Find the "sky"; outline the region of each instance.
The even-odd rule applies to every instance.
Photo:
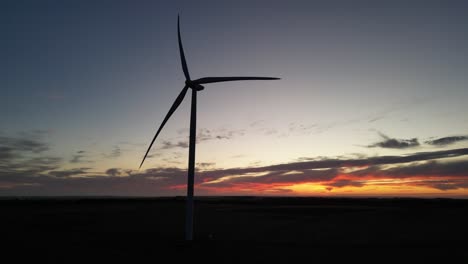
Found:
[[[468,198],[468,60],[468,4],[464,1],[106,1],[7,1],[0,2],[0,71],[0,195],[28,196],[84,195],[147,196],[180,196],[186,193],[190,104],[190,94],[164,127],[142,168],[138,167],[153,136],[184,84],[177,42],[177,14],[181,20],[181,33],[191,78],[214,76],[270,76],[282,78],[277,81],[250,81],[209,84],[198,95],[195,195],[244,195],[380,197],[439,197]]]

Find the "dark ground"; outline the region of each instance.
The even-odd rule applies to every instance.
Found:
[[[286,262],[349,261],[367,261],[387,263],[435,261],[468,263],[468,200],[434,199],[369,199],[311,198],[209,197],[197,198],[195,205],[195,241],[191,243],[184,242],[185,199],[177,198],[11,198],[0,199],[0,222],[3,257],[8,256],[18,260],[55,261],[64,263],[103,262],[107,263],[115,261],[141,262],[172,263],[186,259],[201,260],[205,262],[231,263],[254,262]]]

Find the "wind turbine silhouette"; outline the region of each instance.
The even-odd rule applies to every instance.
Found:
[[[206,77],[192,80],[189,73],[181,39],[179,16],[178,17],[177,25],[178,37],[178,42],[183,72],[186,78],[185,85],[168,112],[156,133],[150,144],[140,165],[141,168],[153,144],[168,120],[182,102],[189,88],[192,88],[191,109],[190,129],[189,146],[189,153],[188,176],[187,188],[186,211],[186,240],[193,240],[193,205],[194,185],[195,163],[196,126],[196,115],[197,93],[198,91],[202,91],[204,88],[203,84],[222,82],[248,80],[277,80],[281,78],[267,77]]]

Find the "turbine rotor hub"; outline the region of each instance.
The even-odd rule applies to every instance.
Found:
[[[201,85],[194,82],[190,80],[186,80],[185,83],[186,85],[192,89],[193,89],[197,91],[199,91],[204,90],[204,86]]]

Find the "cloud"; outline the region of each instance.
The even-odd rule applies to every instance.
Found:
[[[468,136],[450,136],[448,137],[444,137],[432,140],[429,140],[425,142],[426,144],[438,146],[444,146],[452,144],[457,142],[462,141],[468,140]]]
[[[197,143],[199,143],[205,141],[213,140],[216,136],[215,136],[212,134],[210,129],[206,129],[202,128],[200,129],[199,129],[197,134],[196,137]]]
[[[84,160],[84,158],[88,155],[85,155],[86,151],[81,150],[76,152],[69,161],[71,163],[93,163],[93,161],[88,160]]]
[[[0,182],[4,183],[15,184],[28,184],[37,177],[47,173],[49,171],[59,168],[60,158],[50,157],[35,157],[29,159],[14,161],[8,163],[0,162]]]
[[[110,158],[116,158],[121,156],[121,150],[119,146],[114,146],[113,149],[110,154],[104,154],[105,157]]]
[[[169,149],[178,148],[182,148],[184,149],[189,147],[189,145],[187,141],[180,141],[175,143],[168,141],[163,141],[162,143],[163,147],[162,145],[161,149]]]
[[[281,184],[279,185],[298,183],[307,182],[328,181],[337,176],[339,171],[337,169],[319,170],[299,170],[295,173],[288,173],[292,170],[276,170],[268,171],[268,170],[252,172],[249,168],[235,172],[231,169],[226,170],[208,171],[204,172],[199,175],[200,181],[203,181],[206,187],[215,187],[230,186],[244,184]]]
[[[468,181],[459,182],[455,181],[441,181],[437,182],[431,181],[433,182],[429,182],[426,184],[436,189],[443,190],[441,191],[453,190],[463,188],[468,188]]]
[[[40,171],[36,173],[17,171],[13,175],[0,174],[0,195],[117,195],[148,196],[183,195],[185,190],[180,190],[175,186],[184,186],[186,183],[186,171],[176,168],[154,168],[141,172],[117,168],[106,169],[104,173],[98,173],[89,172],[90,168],[78,168],[66,170],[53,170],[48,173],[44,171]],[[74,177],[83,175],[87,177]]]
[[[245,130],[241,129],[232,129],[222,128],[214,129],[200,128],[197,132],[197,143],[216,139],[232,139],[232,138],[237,136],[241,136],[245,134]],[[180,129],[176,132],[180,135],[185,135],[189,134],[189,129],[185,128],[184,129]]]
[[[127,175],[128,176],[132,176],[133,172],[135,171],[131,169],[125,169],[123,170]]]
[[[291,135],[292,134],[297,134],[301,135],[303,134],[308,135],[314,133],[314,134],[318,134],[323,132],[335,126],[335,124],[329,123],[331,124],[327,124],[319,125],[314,123],[312,124],[305,124],[293,122],[292,122],[288,124],[288,132],[286,133],[282,133],[281,135],[282,137]],[[269,130],[265,130],[266,133]]]
[[[183,129],[178,129],[177,132],[177,134],[182,135],[184,135],[189,134],[190,130],[189,128],[181,128]]]
[[[0,159],[8,159],[17,157],[19,155],[21,156],[28,153],[32,153],[36,154],[44,152],[50,149],[47,143],[43,142],[38,138],[36,133],[30,138],[26,137],[14,137],[0,136]]]
[[[418,152],[407,155],[395,156],[381,156],[350,159],[339,159],[322,157],[321,159],[311,158],[307,161],[303,161],[290,163],[286,163],[260,167],[256,167],[241,169],[226,169],[227,172],[234,173],[254,172],[271,171],[309,170],[314,169],[325,169],[343,167],[359,167],[377,165],[384,165],[404,163],[437,159],[456,157],[468,155],[468,148],[462,148],[458,149],[428,152]]]
[[[105,171],[105,172],[107,175],[115,177],[116,176],[120,176],[122,173],[120,169],[118,168],[111,168]],[[132,172],[128,172],[128,175],[132,174],[130,173]]]
[[[35,181],[49,171],[58,169],[62,158],[49,156],[45,154],[50,148],[48,143],[42,141],[43,132],[39,131],[34,131],[25,133],[18,133],[18,135],[13,137],[3,136],[0,137],[0,188],[15,189],[18,185],[27,188],[35,188],[41,185]]]
[[[364,186],[368,178],[385,178],[396,179],[416,177],[422,178],[427,177],[436,177],[444,179],[448,177],[461,177],[466,180],[456,183],[452,181],[452,188],[462,188],[468,181],[468,160],[443,162],[443,159],[448,158],[460,157],[468,154],[468,148],[443,151],[422,152],[399,156],[386,156],[351,159],[329,159],[311,160],[266,166],[205,171],[199,174],[197,179],[207,187],[231,187],[246,184],[291,184],[309,182],[321,183],[326,186],[338,188],[347,186],[360,187]],[[425,182],[420,179],[420,183],[433,188],[440,189],[434,180]],[[353,179],[342,179],[343,174]],[[392,164],[392,168],[387,167]],[[347,171],[353,169],[351,173]]]
[[[68,177],[80,175],[87,174],[87,171],[91,168],[76,168],[74,169],[65,170],[55,171],[50,171],[48,174],[48,175],[59,178],[66,178]]]
[[[306,133],[310,133],[312,129],[316,128],[319,126],[316,124],[309,124],[309,125],[292,122],[288,124],[288,130],[291,132],[297,132]]]
[[[264,125],[265,124],[265,120],[257,120],[252,122],[248,125],[251,127],[260,127]]]
[[[371,157],[360,159],[326,159],[289,163],[259,167],[239,168],[206,171],[198,177],[202,181],[207,178],[218,184],[222,184],[238,182],[289,183],[310,181],[312,182],[317,181],[332,180],[343,172],[343,168],[358,167],[364,168],[370,167],[382,169],[380,165],[398,164],[412,162],[468,155],[468,149],[460,149],[456,150],[433,152],[426,152],[416,153],[405,156],[391,156]],[[436,172],[441,173],[466,173],[462,168],[452,168],[455,170],[451,172],[445,170]],[[368,174],[377,172],[368,170]],[[298,172],[300,173],[288,174],[290,172]],[[398,175],[396,170],[394,174]],[[432,170],[435,168],[427,168]],[[224,178],[224,180],[218,181]]]
[[[208,167],[212,167],[216,164],[213,162],[202,162],[200,163],[196,163],[196,166],[199,167],[204,168]]]
[[[20,133],[19,136],[14,137],[0,136],[0,177],[6,175],[12,176],[18,171],[32,173],[36,173],[49,170],[56,168],[61,159],[56,157],[50,157],[44,154],[50,148],[48,143],[42,141],[40,136],[42,133],[35,131],[28,133]]]
[[[0,161],[3,160],[9,160],[15,157],[14,150],[14,148],[7,146],[0,146]]]
[[[346,186],[361,187],[365,185],[362,182],[350,180],[336,180],[338,181],[334,181],[326,185],[336,187],[344,187]]]
[[[371,117],[368,121],[368,123],[372,123],[382,119],[386,116],[383,115],[381,116],[377,116]]]
[[[303,157],[295,162],[239,168],[213,169],[214,163],[206,162],[197,164],[195,182],[198,194],[236,194],[240,193],[259,194],[279,194],[291,192],[290,186],[302,183],[310,183],[320,185],[326,190],[333,191],[348,187],[360,188],[366,186],[372,181],[376,184],[387,184],[386,181],[401,180],[412,186],[424,186],[443,191],[454,190],[468,187],[468,148],[458,148],[449,150],[411,153],[404,155],[378,156],[369,157],[361,154],[348,157]],[[0,150],[0,195],[178,195],[184,195],[186,186],[186,170],[174,167],[154,168],[142,171],[113,167],[93,173],[87,167],[68,169],[60,168],[60,158],[46,156],[45,151],[50,146],[39,139],[23,144],[19,137],[9,138],[2,136]],[[85,150],[76,151],[76,155],[85,155]],[[22,148],[14,149],[14,144],[21,144]]]
[[[215,140],[227,140],[232,139],[237,136],[241,136],[245,134],[245,130],[229,130],[224,128],[220,129],[212,130],[203,128],[198,131],[196,138],[196,143],[199,144],[203,142]],[[166,140],[162,142],[162,149],[166,150],[169,149],[180,148],[184,149],[189,147],[189,144],[188,140],[176,140],[174,141]],[[180,134],[186,131],[184,130],[179,130],[178,133]]]
[[[180,158],[185,157],[186,153],[184,156],[182,153],[183,152],[175,151],[165,157],[160,160],[164,161],[167,165],[167,163],[177,164],[181,164]]]
[[[115,146],[110,155],[110,157],[114,157],[115,158],[121,156],[121,150],[119,146]]]
[[[84,155],[73,155],[72,159],[68,162],[73,163],[79,163],[84,162],[80,159],[84,157]]]
[[[443,162],[439,160],[427,160],[423,162],[414,163],[407,165],[403,165],[391,168],[384,169],[378,166],[371,166],[366,169],[353,173],[353,174],[358,176],[367,175],[372,175],[378,177],[383,177],[381,176],[396,178],[404,178],[418,176],[428,177],[429,176],[438,176],[442,177],[451,176],[468,176],[468,160],[464,160],[448,162]]]
[[[224,128],[212,130],[208,129],[203,129],[203,128],[198,131],[197,138],[197,143],[199,143],[204,141],[208,141],[216,139],[233,139],[233,138],[238,136],[242,136],[245,134],[245,130],[235,130]]]
[[[154,154],[149,154],[147,155],[147,159],[154,158],[155,157],[159,157],[163,154],[159,153],[152,153]]]
[[[276,129],[271,127],[267,127],[266,124],[265,120],[259,120],[252,122],[249,124],[249,128],[259,132],[267,136],[278,134],[280,133],[280,131]]]
[[[400,139],[390,138],[387,136],[381,133],[378,134],[385,140],[378,142],[368,146],[369,147],[393,148],[394,149],[403,149],[407,148],[416,147],[420,145],[417,139],[418,138],[406,139]]]

